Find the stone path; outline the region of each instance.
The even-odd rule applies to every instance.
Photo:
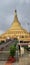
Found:
[[[0,65],[5,65],[6,61],[0,61]]]
[[[6,61],[0,61],[0,65],[30,65],[30,54],[28,53],[29,54],[25,54],[25,55],[21,57],[20,55],[19,59],[18,63],[17,61],[14,63],[9,63]]]
[[[16,62],[11,65],[30,65],[30,54],[26,54],[25,56],[19,57],[19,62]]]
[[[2,54],[4,53],[0,54],[0,58],[6,59],[6,61],[0,61],[0,65],[30,65],[30,53],[26,53],[25,55],[21,57],[20,55],[19,59],[18,63],[17,60],[14,64],[13,62],[12,64],[7,62],[7,59],[9,55],[9,53],[7,54],[8,53],[4,54],[6,53]],[[5,47],[4,51],[9,51],[9,46],[7,47]]]

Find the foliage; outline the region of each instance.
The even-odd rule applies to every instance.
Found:
[[[10,46],[10,55],[9,60],[11,63],[16,61],[15,57],[14,57],[16,53],[16,46],[18,42],[15,38],[13,41],[15,41],[12,43],[14,44]]]
[[[18,40],[16,40],[14,45],[16,46],[18,42]]]
[[[27,47],[29,46],[24,46],[25,49],[29,48]]]
[[[15,44],[14,46],[13,44],[10,48],[10,54],[13,58],[15,56],[16,48]]]
[[[10,54],[12,57],[15,56],[16,48],[16,46],[18,42],[18,40],[15,40],[15,44],[11,46],[10,47]]]
[[[23,47],[25,48],[24,49],[28,50],[28,45]]]

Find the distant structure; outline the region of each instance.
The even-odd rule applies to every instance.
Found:
[[[10,38],[17,38],[22,41],[30,41],[30,33],[28,33],[25,29],[24,30],[22,26],[21,28],[21,25],[19,21],[18,20],[17,13],[16,9],[14,15],[14,20],[11,26],[5,33],[0,36],[0,40],[7,40],[5,39],[9,37]]]

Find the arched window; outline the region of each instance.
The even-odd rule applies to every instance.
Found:
[[[22,37],[23,38],[24,38],[23,34]]]

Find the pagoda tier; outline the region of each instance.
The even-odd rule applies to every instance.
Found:
[[[10,28],[3,34],[2,33],[1,40],[2,38],[6,39],[7,37],[14,38],[18,38],[19,36],[19,40],[21,40],[30,41],[30,35],[26,30],[22,28],[21,24],[18,19],[17,15],[17,11],[15,9],[15,14],[13,23],[12,23]]]

